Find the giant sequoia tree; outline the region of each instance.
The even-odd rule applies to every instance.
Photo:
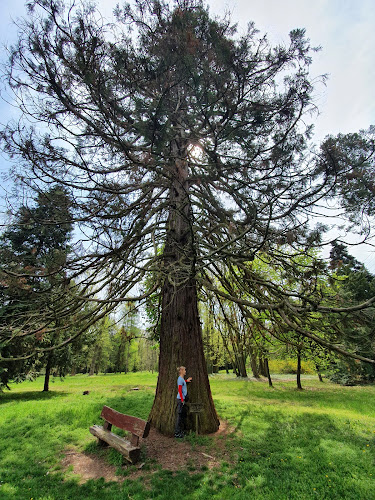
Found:
[[[249,317],[256,310],[270,310],[270,321],[285,321],[309,335],[306,320],[315,310],[328,307],[314,283],[319,261],[303,270],[299,267],[294,274],[309,273],[308,286],[286,290],[282,283],[273,283],[250,266],[258,251],[267,252],[273,264],[293,270],[293,258],[319,242],[320,231],[308,228],[310,208],[330,191],[336,175],[307,154],[311,130],[307,124],[313,105],[309,69],[311,48],[303,30],[291,31],[289,45],[272,47],[249,23],[247,32],[240,36],[228,18],[212,18],[202,0],[175,0],[172,5],[165,1],[142,0],[116,8],[114,24],[105,24],[90,3],[68,6],[61,0],[34,0],[29,3],[29,17],[19,23],[19,43],[11,50],[8,80],[23,113],[19,123],[8,125],[1,135],[7,151],[20,164],[19,173],[31,189],[53,181],[64,185],[75,201],[74,220],[82,245],[76,245],[74,255],[65,265],[68,274],[80,287],[80,293],[61,296],[60,314],[75,313],[75,322],[85,300],[95,304],[89,315],[81,314],[82,331],[123,301],[141,301],[157,289],[161,290],[160,349],[159,379],[150,421],[165,434],[173,431],[176,372],[177,365],[185,365],[193,381],[189,390],[191,399],[205,404],[199,428],[203,432],[215,431],[219,424],[211,395],[203,353],[201,330],[197,304],[197,290],[205,289],[240,304]],[[148,275],[153,276],[154,286],[145,292],[140,285]],[[50,317],[45,313],[45,328],[54,329]]]

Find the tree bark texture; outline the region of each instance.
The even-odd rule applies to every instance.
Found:
[[[242,352],[238,351],[236,354],[236,361],[238,372],[238,376],[245,378],[247,378],[246,361],[246,355]]]
[[[177,379],[178,375],[177,368],[182,365],[187,368],[187,377],[193,377],[192,382],[188,384],[189,401],[203,403],[204,408],[199,417],[199,433],[206,433],[215,432],[220,426],[212,398],[204,356],[200,325],[197,305],[196,284],[192,281],[182,289],[175,291],[166,282],[163,292],[163,311],[161,322],[159,373],[154,403],[149,418],[151,424],[164,434],[173,435],[176,417]],[[188,415],[187,422],[187,429],[195,429],[195,420]]]
[[[192,377],[192,382],[188,384],[189,402],[203,404],[203,410],[199,419],[199,432],[203,434],[217,431],[219,424],[211,393],[203,347],[202,332],[198,309],[197,288],[195,278],[195,256],[194,237],[191,226],[192,221],[191,208],[188,192],[187,173],[187,163],[184,159],[185,153],[177,142],[171,145],[174,158],[174,163],[171,168],[175,172],[169,199],[170,205],[164,254],[163,284],[162,289],[162,307],[160,339],[159,374],[154,402],[149,418],[151,425],[166,435],[173,435],[175,426],[176,415],[178,366],[186,366],[187,377]],[[187,429],[195,429],[195,420],[192,415],[187,415]]]

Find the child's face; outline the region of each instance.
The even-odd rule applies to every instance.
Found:
[[[181,376],[185,376],[186,374],[186,368],[183,368],[180,372],[180,374]]]

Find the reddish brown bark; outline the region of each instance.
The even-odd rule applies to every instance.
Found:
[[[164,250],[163,284],[162,289],[162,307],[160,339],[159,373],[155,399],[149,418],[150,423],[164,434],[173,435],[175,427],[178,367],[182,365],[187,368],[187,377],[193,377],[192,382],[188,384],[189,401],[202,403],[205,407],[199,418],[199,433],[215,432],[220,426],[212,398],[203,348],[201,325],[198,310],[198,303],[195,276],[195,263],[196,251],[192,226],[191,204],[189,199],[188,168],[186,160],[186,145],[181,138],[172,143],[172,153],[173,163],[171,167],[174,177],[170,190],[169,203],[170,208],[167,224],[167,235]],[[187,424],[188,429],[195,429],[195,420],[188,415]]]
[[[189,401],[203,403],[205,409],[199,416],[199,433],[206,433],[215,432],[220,426],[212,398],[203,350],[201,331],[198,313],[196,289],[193,279],[183,288],[177,291],[167,284],[164,285],[163,296],[163,308],[160,344],[159,371],[158,381],[154,403],[149,418],[150,423],[164,434],[173,435],[175,426],[176,417],[177,377],[177,367],[181,365],[185,366],[187,370],[187,377],[193,377],[192,382],[188,384]],[[188,415],[187,424],[188,429],[195,429],[195,420]]]

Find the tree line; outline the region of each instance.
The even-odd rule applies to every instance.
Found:
[[[240,377],[247,377],[249,368],[255,378],[266,377],[272,387],[272,380],[268,365],[268,359],[296,358],[297,387],[301,389],[301,359],[313,361],[320,380],[322,370],[337,382],[350,383],[375,380],[375,369],[367,363],[349,362],[346,358],[334,356],[318,344],[307,340],[291,331],[284,331],[284,336],[275,336],[269,330],[271,324],[267,313],[263,312],[251,318],[245,315],[239,305],[213,294],[200,295],[199,308],[202,325],[203,348],[208,373],[217,373],[221,368]],[[123,373],[147,370],[158,371],[159,343],[157,305],[159,292],[153,292],[143,310],[147,315],[147,325],[141,328],[140,309],[127,303],[115,313],[106,315],[83,334],[60,350],[52,350],[33,359],[3,364],[1,374],[1,386],[8,387],[9,380],[20,381],[44,373],[44,390],[48,391],[51,372],[54,376],[81,373]],[[3,274],[1,285],[1,318],[14,328],[17,316],[24,317],[24,310],[37,315],[43,301],[51,301],[56,283],[50,278],[46,278],[46,269],[51,270],[66,258],[71,249],[72,229],[70,225],[51,225],[48,229],[38,221],[42,215],[70,210],[70,198],[62,187],[54,186],[47,192],[38,194],[32,206],[22,206],[0,239],[1,260],[16,276]],[[340,303],[353,301],[364,302],[375,295],[375,278],[359,261],[349,254],[345,245],[333,242],[327,269],[321,272],[319,279]],[[373,308],[369,310],[353,323],[348,320],[344,330],[340,334],[340,342],[347,349],[367,357],[372,357],[375,339]],[[40,330],[36,335],[23,337],[21,342],[2,345],[2,353],[8,355],[13,352],[18,355],[31,347],[31,341],[38,345],[54,345],[56,337],[47,338]],[[272,266],[265,253],[250,263],[262,270],[276,282],[281,279],[280,270]],[[314,258],[302,255],[300,264],[312,263]],[[150,280],[144,286],[153,288]]]

